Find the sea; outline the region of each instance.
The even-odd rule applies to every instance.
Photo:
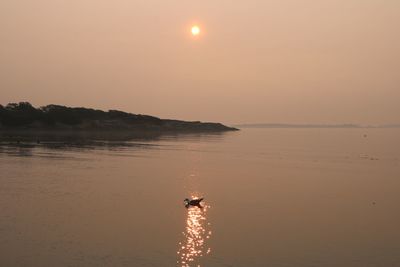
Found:
[[[98,137],[49,139],[39,137],[34,140],[0,139],[0,267],[95,267],[106,266],[249,267],[268,266],[279,267],[344,266],[357,267],[400,266],[400,129],[358,128],[354,129],[292,128],[267,128],[263,129],[244,129],[234,132],[199,134],[170,134],[147,137],[134,137],[121,140]],[[184,207],[184,198],[203,198],[202,207]]]

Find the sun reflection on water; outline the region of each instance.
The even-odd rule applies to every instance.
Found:
[[[189,207],[187,211],[186,228],[183,233],[184,237],[184,241],[179,243],[179,248],[177,253],[179,256],[178,264],[182,267],[189,267],[193,266],[200,267],[200,258],[210,253],[211,252],[211,248],[207,246],[207,239],[211,238],[212,232],[210,229],[210,224],[207,220],[207,210],[211,207],[205,203],[202,203],[203,207],[202,209],[195,207]],[[196,197],[192,197],[192,199],[196,199]]]

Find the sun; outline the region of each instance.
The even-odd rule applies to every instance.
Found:
[[[199,26],[195,25],[193,27],[192,25],[191,32],[193,36],[195,36],[199,35],[201,30],[200,30]]]

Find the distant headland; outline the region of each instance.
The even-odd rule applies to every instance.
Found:
[[[348,124],[293,124],[273,123],[260,123],[256,124],[243,124],[233,125],[239,128],[400,128],[400,124],[394,124],[374,125],[370,125]]]
[[[56,131],[60,130],[77,131],[125,131],[158,132],[214,132],[233,131],[238,129],[226,126],[220,123],[216,123],[195,121],[186,121],[166,119],[161,119],[157,117],[146,115],[139,115],[116,110],[103,111],[89,108],[77,107],[69,107],[58,105],[49,105],[38,108],[33,107],[29,102],[21,102],[19,103],[10,103],[5,106],[0,105],[0,131],[12,131],[16,130],[33,131]]]

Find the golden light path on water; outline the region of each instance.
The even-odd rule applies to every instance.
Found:
[[[211,238],[212,232],[210,229],[210,224],[207,220],[207,210],[211,207],[205,203],[202,203],[203,207],[202,209],[195,207],[189,207],[187,211],[186,228],[183,233],[184,237],[184,241],[180,242],[178,251],[179,259],[177,263],[182,267],[201,267],[200,262],[201,257],[211,252],[211,248],[207,246],[207,239]],[[192,199],[197,199],[197,196],[192,196]]]

